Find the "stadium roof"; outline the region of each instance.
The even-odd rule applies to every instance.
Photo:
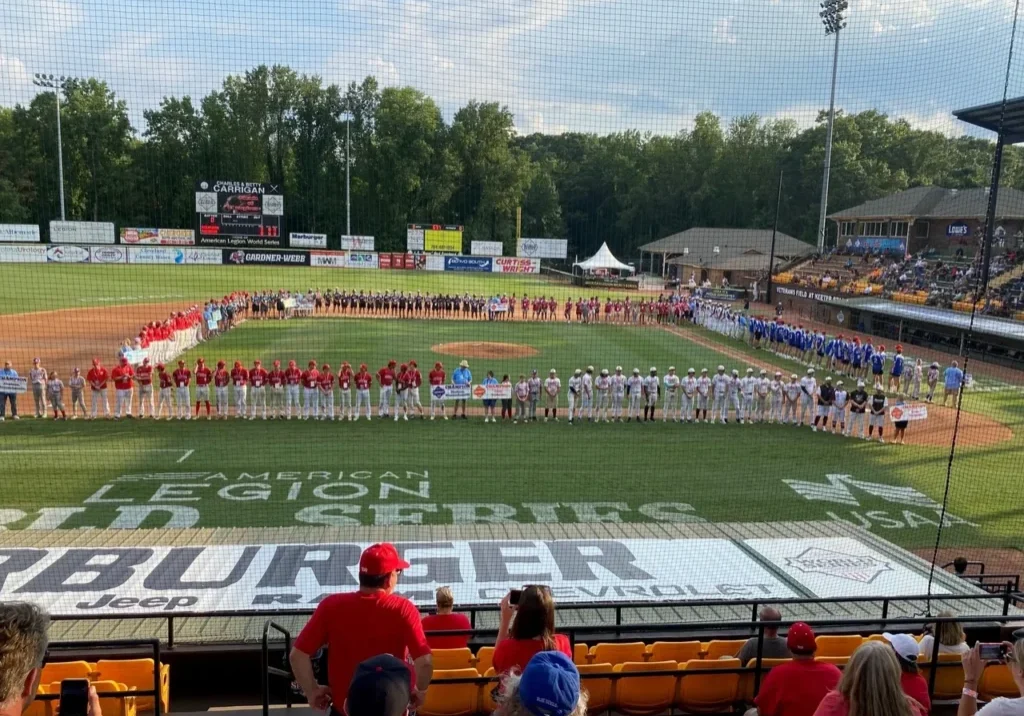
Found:
[[[683,255],[688,249],[687,263],[696,265],[702,262],[709,265],[745,254],[758,253],[767,257],[771,252],[772,230],[723,228],[692,228],[638,247],[641,251],[669,255]],[[790,258],[809,254],[816,250],[814,246],[777,231],[775,253],[777,257]]]
[[[973,218],[982,219],[986,216],[988,200],[988,188],[950,189],[934,186],[920,186],[863,203],[857,206],[839,211],[828,216],[833,220],[909,218],[918,219],[956,219]],[[1024,218],[1024,192],[1004,186],[999,192],[996,214],[998,218]]]
[[[833,298],[828,303],[840,304],[861,310],[908,320],[919,321],[966,331],[970,326],[971,314],[956,312],[948,309],[910,304],[875,298],[855,298],[851,299]],[[1018,342],[1024,341],[1024,324],[1006,319],[994,318],[977,314],[974,319],[974,333],[986,334]]]
[[[953,111],[953,115],[961,121],[998,133],[1002,117],[1004,142],[1011,144],[1024,143],[1024,97],[1019,97],[1005,102],[1005,114],[1003,114],[1003,101]]]

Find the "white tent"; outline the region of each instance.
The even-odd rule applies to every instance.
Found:
[[[584,271],[593,271],[601,269],[635,272],[635,269],[631,266],[623,263],[616,259],[609,249],[607,243],[603,243],[599,250],[592,257],[581,262],[575,262],[573,266],[577,266]]]

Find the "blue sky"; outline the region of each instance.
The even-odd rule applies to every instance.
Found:
[[[168,95],[201,97],[218,86],[226,74],[238,74],[259,63],[280,63],[343,85],[373,73],[383,85],[413,85],[436,99],[447,117],[471,98],[504,103],[513,111],[519,132],[614,131],[630,128],[669,134],[691,127],[695,114],[708,109],[728,118],[748,113],[791,118],[806,127],[828,103],[832,44],[819,22],[817,0],[294,0],[203,1],[187,0],[4,0],[0,5],[0,105],[27,101],[33,96],[32,72],[103,77],[129,104],[134,127],[142,130],[142,113]],[[907,119],[914,125],[959,135],[967,129],[949,116],[951,110],[1001,98],[1015,0],[852,0],[841,42],[837,105],[850,112],[872,108]],[[1013,62],[1010,96],[1024,93],[1022,63]]]

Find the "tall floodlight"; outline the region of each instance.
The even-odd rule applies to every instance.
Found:
[[[822,190],[819,216],[817,242],[819,252],[823,252],[825,243],[825,225],[830,174],[833,137],[833,128],[835,112],[835,98],[840,30],[847,26],[843,14],[848,8],[848,0],[825,0],[820,3],[821,10],[819,14],[825,27],[826,35],[834,35],[834,52],[833,57],[830,101],[827,127]]]
[[[57,135],[59,174],[59,189],[61,220],[66,220],[63,163],[60,106],[61,93],[73,78],[64,76],[58,76],[35,73],[33,83],[37,86],[54,90],[56,101]]]
[[[350,152],[350,123],[353,117],[351,113],[346,112],[342,116],[345,122],[346,128],[345,163],[345,178],[346,190],[345,194],[346,216],[346,235],[351,236],[351,216],[350,193],[350,169],[351,165]]]

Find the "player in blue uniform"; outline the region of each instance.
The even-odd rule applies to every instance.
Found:
[[[886,359],[885,346],[881,344],[871,357],[871,369],[875,386],[881,387],[882,383],[885,363]]]
[[[900,384],[904,368],[904,358],[902,354],[903,349],[901,344],[897,344],[890,371],[889,382],[889,391],[898,393],[900,389]]]
[[[814,333],[814,346],[817,358],[816,363],[819,368],[830,366],[830,356],[833,340],[827,340],[824,331]]]
[[[863,348],[864,360],[861,373],[861,377],[866,380],[870,366],[872,361],[872,357],[875,351],[874,347],[870,338],[868,338]]]
[[[852,367],[851,376],[858,377],[862,369],[862,365],[864,358],[863,348],[858,337],[854,337],[851,352],[851,363]]]

